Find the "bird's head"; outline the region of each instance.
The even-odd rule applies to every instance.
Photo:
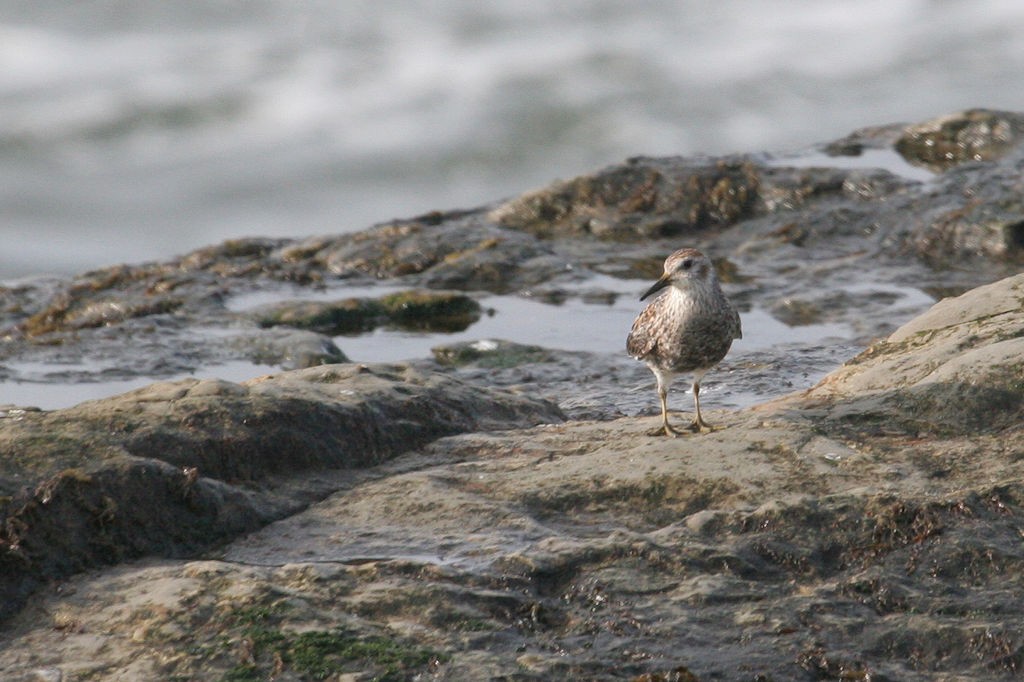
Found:
[[[698,250],[691,248],[684,248],[673,253],[665,260],[663,275],[642,295],[640,300],[644,300],[653,294],[669,286],[674,286],[682,290],[695,286],[700,286],[715,278],[715,271],[710,259]]]

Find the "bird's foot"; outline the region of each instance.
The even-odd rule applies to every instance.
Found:
[[[670,425],[667,422],[662,425],[654,429],[647,432],[647,435],[654,437],[668,437],[675,438],[681,435],[681,432]]]
[[[687,428],[690,431],[696,433],[712,433],[716,428],[701,419],[694,419],[694,421],[689,424]]]

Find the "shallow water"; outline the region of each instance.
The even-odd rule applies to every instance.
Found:
[[[855,155],[831,155],[811,148],[797,153],[767,154],[760,157],[770,165],[807,168],[816,167],[827,168],[860,169],[881,168],[903,178],[927,183],[936,177],[934,172],[911,164],[893,149],[872,149],[868,148]]]
[[[484,295],[476,298],[486,313],[465,331],[454,333],[424,333],[381,328],[367,334],[335,337],[335,342],[354,362],[396,362],[430,357],[433,346],[483,339],[498,339],[559,350],[599,353],[624,353],[626,337],[634,319],[647,303],[639,302],[639,295],[651,284],[644,280],[624,280],[599,274],[573,286],[576,294],[557,304],[533,295]],[[783,343],[816,344],[853,337],[853,331],[846,324],[813,324],[790,328],[762,309],[742,311],[744,329],[755,330],[734,343],[733,352],[764,350]],[[378,297],[404,289],[395,286],[379,287],[332,287],[316,292],[290,288],[238,296],[229,301],[228,308],[235,312],[243,312],[263,305],[290,300],[332,300],[350,297]],[[913,295],[908,289],[893,292],[898,299]],[[890,284],[883,289],[894,290]]]
[[[375,363],[430,360],[433,347],[471,341],[498,339],[556,350],[594,354],[598,361],[582,364],[578,370],[563,370],[568,376],[545,375],[553,382],[567,381],[597,365],[619,373],[619,377],[597,377],[589,387],[570,389],[573,401],[607,404],[631,414],[651,408],[649,372],[625,354],[625,339],[634,318],[644,306],[637,297],[650,283],[597,275],[574,286],[576,294],[555,305],[537,296],[483,295],[477,298],[486,313],[466,330],[455,333],[432,333],[380,328],[366,334],[334,337],[334,341],[353,362]],[[736,341],[724,364],[708,376],[704,391],[710,404],[717,407],[742,408],[796,389],[809,387],[863,346],[863,331],[845,322],[826,322],[789,327],[762,308],[741,311],[744,337]],[[1,402],[45,409],[55,409],[124,392],[158,380],[214,377],[238,382],[281,370],[275,366],[254,364],[241,360],[198,367],[186,372],[125,378],[123,368],[109,360],[60,363],[21,360],[4,363],[6,380],[0,383]],[[876,300],[872,316],[898,324],[927,308],[933,299],[916,289],[889,284],[862,282],[836,285],[849,294],[873,294]],[[237,313],[286,300],[331,300],[355,296],[378,297],[401,288],[372,286],[337,286],[318,291],[287,286],[237,296],[228,302],[229,309]],[[207,328],[195,330],[193,335],[234,336],[238,329]],[[680,394],[687,388],[682,379],[676,387]]]
[[[204,366],[192,372],[165,377],[142,376],[130,379],[104,379],[104,368],[87,364],[73,365],[53,365],[44,363],[22,362],[10,362],[4,366],[16,375],[17,379],[0,382],[0,393],[3,402],[21,406],[30,406],[48,410],[59,409],[72,406],[84,401],[105,398],[146,386],[157,380],[172,380],[188,378],[205,379],[220,379],[237,382],[280,371],[277,367],[250,363],[245,361],[235,361],[214,365]],[[67,372],[74,372],[75,381],[68,381]],[[82,376],[91,374],[95,378],[85,381],[81,380]]]

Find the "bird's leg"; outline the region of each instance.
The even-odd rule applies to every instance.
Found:
[[[701,414],[699,395],[700,386],[699,381],[695,381],[692,387],[695,405],[695,420],[690,424],[689,429],[695,432],[710,432],[714,430],[714,427],[704,421]]]
[[[660,436],[677,437],[680,433],[668,423],[667,397],[668,387],[659,379],[657,389],[662,412],[662,425],[654,430],[650,431],[648,435],[655,436]]]

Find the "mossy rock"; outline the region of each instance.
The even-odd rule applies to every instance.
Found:
[[[342,300],[326,302],[313,302],[291,301],[273,305],[259,316],[258,321],[261,327],[287,326],[327,334],[354,334],[369,331],[375,328],[385,313],[383,308],[376,300],[364,298],[348,298]]]
[[[256,315],[260,327],[288,326],[332,335],[364,333],[383,326],[406,330],[438,332],[455,332],[464,330],[479,319],[482,312],[481,306],[473,299],[461,293],[412,290],[389,294],[379,298],[348,298],[335,301],[290,301],[272,305]]]
[[[415,290],[386,295],[377,301],[382,306],[389,323],[399,328],[432,331],[441,331],[454,332],[464,330],[479,319],[481,314],[481,306],[473,299],[463,294],[450,292],[434,292]]]
[[[135,299],[128,297],[99,300],[86,300],[82,302],[66,296],[56,297],[51,305],[27,319],[22,326],[23,332],[29,336],[37,336],[55,331],[74,330],[116,325],[129,319],[174,313],[186,303],[182,298],[168,296],[158,296]]]

